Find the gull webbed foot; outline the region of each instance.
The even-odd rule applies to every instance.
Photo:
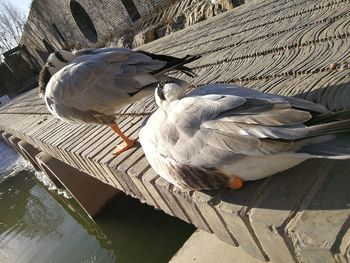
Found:
[[[127,150],[131,148],[135,145],[136,140],[128,139],[127,140],[123,140],[125,141],[123,142],[119,145],[117,147],[114,153],[112,154],[114,155],[118,155]]]
[[[236,190],[237,190],[243,187],[243,182],[241,178],[237,176],[235,176],[232,180],[229,186],[229,188]]]

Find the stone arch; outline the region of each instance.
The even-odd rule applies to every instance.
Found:
[[[96,29],[90,17],[86,11],[83,6],[76,1],[75,0],[71,0],[70,3],[70,9],[73,17],[78,27],[82,33],[90,42],[95,43],[98,41],[98,38]]]
[[[54,30],[55,34],[55,37],[58,42],[60,42],[61,46],[68,47],[69,45],[67,41],[55,23],[53,23],[52,26]]]
[[[134,22],[140,19],[141,17],[141,16],[136,6],[133,1],[134,0],[121,0],[121,1],[125,8],[132,21]]]

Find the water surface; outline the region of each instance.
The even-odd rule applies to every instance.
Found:
[[[0,263],[81,263],[93,262],[148,263],[167,262],[193,232],[194,227],[164,213],[141,203],[135,199],[122,195],[115,199],[101,215],[94,221],[88,217],[72,198],[67,200],[67,193],[59,193],[50,185],[45,186],[37,178],[46,178],[40,173],[35,173],[29,164],[0,142],[0,259]]]

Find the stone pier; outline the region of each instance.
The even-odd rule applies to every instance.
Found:
[[[21,156],[32,164],[36,171],[44,172],[47,176],[58,189],[65,189],[69,191],[72,196],[81,206],[89,217],[93,218],[97,216],[109,202],[111,200],[121,192],[121,191],[92,177],[85,173],[53,157],[46,153],[39,150],[30,144],[8,133],[4,132],[2,135],[3,140]]]

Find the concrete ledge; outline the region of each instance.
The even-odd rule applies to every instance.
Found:
[[[18,146],[18,143],[22,140],[18,138],[12,135],[12,137],[11,135],[8,139],[10,143],[10,144],[12,147],[17,153],[23,157],[24,157],[24,154]]]
[[[22,156],[26,158],[25,159],[29,161],[35,169],[37,171],[41,171],[40,167],[35,157],[35,156],[41,152],[41,151],[34,147],[28,143],[23,141],[19,141],[17,145],[23,154]]]
[[[85,173],[81,172],[74,168],[45,153],[41,153],[36,156],[37,161],[44,172],[51,178],[55,177],[72,195],[87,213],[91,218],[96,217],[106,204],[110,200],[117,194],[121,192],[118,190],[92,177]]]
[[[9,147],[13,148],[13,147],[10,141],[9,140],[9,139],[12,135],[11,134],[7,132],[3,132],[1,135],[4,143],[5,142]]]
[[[6,133],[4,131],[0,130],[0,142],[2,142],[6,144],[7,144],[7,143],[2,135],[4,133]]]

